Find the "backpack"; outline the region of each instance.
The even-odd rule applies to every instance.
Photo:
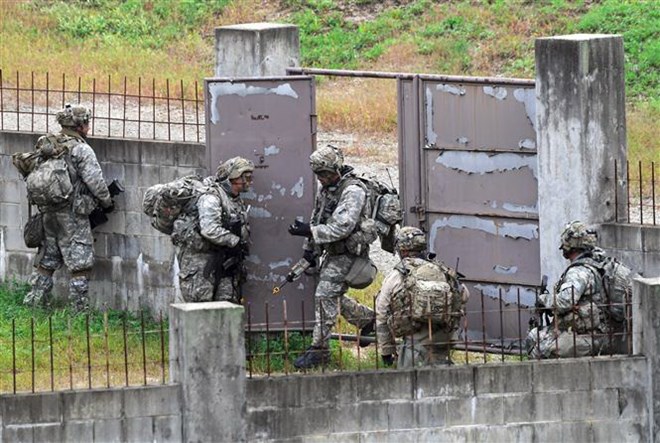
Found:
[[[158,184],[151,187],[146,190],[144,195],[142,204],[143,212],[151,218],[151,224],[155,229],[168,235],[172,234],[175,220],[183,213],[187,206],[194,205],[201,194],[201,191],[204,186],[202,178],[196,175],[190,175],[175,180],[165,184]]]
[[[70,149],[80,142],[75,138],[60,134],[49,134],[39,138],[35,146],[35,150],[27,153],[15,153],[12,157],[12,162],[22,175],[26,182],[28,198],[31,203],[37,205],[42,212],[60,208],[72,200],[76,173],[70,161]]]
[[[438,261],[415,258],[405,258],[397,268],[403,275],[403,284],[392,294],[390,307],[391,315],[388,319],[388,324],[395,336],[402,337],[416,332],[430,320],[435,325],[444,326],[448,331],[453,330],[462,315],[462,308],[464,301],[460,283],[455,272]]]
[[[626,266],[617,259],[609,256],[604,256],[598,259],[591,257],[580,258],[571,263],[568,268],[581,265],[589,268],[601,280],[605,306],[602,308],[608,316],[613,320],[620,323],[626,319],[626,306],[631,302],[633,273],[631,269]]]
[[[382,249],[390,253],[394,253],[394,242],[396,225],[400,223],[402,219],[402,212],[400,199],[397,190],[380,181],[374,176],[363,174],[355,177],[365,186],[372,210],[371,217],[374,221]]]

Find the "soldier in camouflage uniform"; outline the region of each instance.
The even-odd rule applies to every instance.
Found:
[[[535,327],[528,332],[527,343],[530,356],[535,358],[579,357],[599,354],[604,351],[607,344],[607,334],[608,322],[603,308],[605,301],[602,294],[602,281],[586,266],[576,265],[567,267],[556,284],[552,294],[547,292],[539,295],[540,309],[548,308],[554,316],[552,322],[544,327]],[[561,249],[564,257],[572,262],[587,256],[603,255],[603,251],[596,247],[596,233],[577,220],[567,225],[561,235]]]
[[[288,228],[291,235],[305,236],[303,256],[314,266],[317,259],[320,261],[319,282],[315,292],[315,311],[316,323],[314,328],[312,345],[294,363],[295,368],[311,368],[326,362],[329,357],[328,345],[332,330],[340,313],[350,323],[360,328],[362,336],[374,331],[374,311],[345,295],[348,289],[346,278],[356,258],[368,256],[370,244],[376,237],[375,229],[367,228],[366,217],[371,212],[366,189],[352,173],[353,167],[343,165],[343,154],[339,149],[328,146],[315,151],[310,157],[310,164],[321,185],[317,194],[310,224],[298,220]]]
[[[175,220],[172,239],[177,249],[177,256],[179,264],[179,280],[183,298],[187,302],[227,301],[241,304],[241,286],[245,279],[244,259],[248,252],[249,230],[247,209],[240,195],[250,189],[254,167],[253,162],[240,157],[235,157],[220,165],[216,174],[216,181],[205,179],[201,195],[188,207],[184,208],[184,215]]]
[[[406,270],[403,259],[410,258],[418,260],[431,261],[434,256],[426,253],[427,245],[425,233],[419,228],[407,226],[400,229],[397,234],[395,247],[397,252],[402,260],[386,277],[376,298],[376,332],[378,340],[379,352],[385,365],[392,366],[398,354],[397,368],[402,369],[430,365],[451,364],[450,355],[450,347],[451,339],[458,326],[458,322],[452,325],[432,324],[420,324],[417,332],[408,336],[400,337],[404,340],[397,351],[395,337],[388,323],[392,313],[391,299],[394,294],[402,290]],[[462,302],[464,305],[469,296],[467,288],[461,284],[462,296]],[[457,313],[453,318],[457,319],[463,315],[462,311]]]
[[[70,174],[75,191],[70,201],[64,204],[51,207],[38,207],[43,215],[45,238],[39,249],[36,260],[36,268],[30,279],[31,289],[24,299],[24,303],[30,305],[48,303],[53,285],[53,272],[64,264],[71,274],[69,285],[70,299],[76,309],[80,311],[88,308],[89,276],[94,263],[93,244],[89,215],[99,202],[108,213],[114,206],[99,163],[94,152],[86,140],[90,125],[91,112],[87,107],[76,105],[68,105],[56,114],[56,119],[63,129],[55,135],[56,143],[66,144],[68,148],[69,163],[73,170]]]

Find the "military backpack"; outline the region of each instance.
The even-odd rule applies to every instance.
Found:
[[[569,268],[576,266],[584,266],[592,271],[600,280],[604,298],[605,305],[603,309],[610,318],[617,322],[623,322],[626,318],[626,307],[631,301],[633,271],[615,258],[608,256],[604,256],[601,258],[587,257],[579,258],[570,264]]]
[[[150,217],[152,226],[159,231],[169,235],[173,233],[174,223],[176,220],[184,211],[186,207],[194,205],[201,194],[204,187],[203,179],[196,175],[191,175],[180,178],[168,183],[155,185],[147,189],[143,198],[143,212]]]
[[[62,134],[49,134],[39,138],[33,151],[26,153],[14,153],[11,160],[25,180],[30,203],[37,205],[41,213],[60,209],[72,200],[77,175],[70,159],[70,150],[80,141],[75,138]]]
[[[404,258],[396,269],[403,274],[403,284],[392,294],[390,308],[391,315],[388,319],[388,324],[395,336],[400,337],[406,336],[416,332],[430,321],[435,326],[440,325],[451,331],[455,326],[462,315],[463,296],[458,278],[455,272],[438,261],[418,258]]]

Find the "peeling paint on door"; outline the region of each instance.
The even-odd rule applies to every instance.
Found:
[[[296,92],[289,83],[281,84],[273,88],[268,88],[249,85],[242,83],[219,82],[209,84],[209,93],[212,99],[211,108],[211,117],[210,119],[213,124],[217,124],[220,120],[220,117],[217,102],[218,97],[230,95],[237,95],[241,97],[245,97],[251,95],[269,95],[273,94],[281,96],[286,96],[295,99],[299,98]]]
[[[451,151],[446,151],[439,154],[435,162],[448,168],[463,172],[470,174],[480,174],[509,171],[526,167],[530,169],[535,177],[537,176],[537,160],[535,156],[506,153],[493,154],[481,152]]]
[[[502,87],[483,86],[483,90],[486,95],[494,97],[495,99],[502,100],[506,99],[506,98],[508,94],[507,89],[503,87]]]

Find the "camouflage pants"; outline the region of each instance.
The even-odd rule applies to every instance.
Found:
[[[313,336],[313,346],[320,347],[327,347],[331,334],[332,329],[335,325],[337,318],[340,314],[351,324],[361,328],[375,319],[375,314],[373,310],[359,303],[352,298],[345,295],[349,287],[345,281],[345,276],[350,269],[354,259],[353,255],[334,255],[326,257],[322,264],[319,275],[319,282],[315,292],[315,313],[316,321]]]
[[[598,355],[605,351],[606,340],[605,337],[599,336],[600,332],[594,332],[594,335],[588,334],[575,334],[570,331],[555,331],[553,324],[542,329],[534,328],[529,331],[526,341],[528,351],[530,358],[544,359],[551,358],[565,358],[591,356]]]
[[[52,213],[44,213],[43,218],[45,239],[39,249],[35,265],[38,269],[34,271],[30,279],[31,289],[24,299],[25,304],[35,305],[49,302],[53,283],[52,273],[64,265],[72,275],[69,284],[69,296],[76,309],[83,310],[87,308],[89,304],[88,292],[89,288],[88,273],[92,268],[94,262],[93,249],[93,239],[88,217],[84,215],[77,215],[68,209]]]
[[[212,277],[208,278],[204,276],[204,270],[212,254],[204,252],[196,252],[181,246],[178,256],[180,270],[179,273],[179,280],[182,296],[185,302],[195,302],[228,301],[235,303],[240,304],[239,284],[236,278],[227,277],[221,279],[214,295],[214,283]]]
[[[446,364],[450,364],[450,341],[454,332],[447,332],[444,327],[432,326],[430,332],[428,327],[424,327],[410,336],[404,337],[398,351],[397,369],[409,369],[414,367],[440,365]]]

